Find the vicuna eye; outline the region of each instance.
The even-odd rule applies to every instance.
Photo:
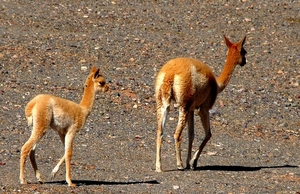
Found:
[[[101,81],[98,83],[102,86],[105,85],[105,81]]]

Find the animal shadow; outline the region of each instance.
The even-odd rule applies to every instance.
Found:
[[[291,165],[273,166],[258,166],[256,167],[242,166],[231,165],[233,166],[216,165],[208,166],[210,165],[206,166],[198,167],[194,170],[199,171],[203,171],[207,170],[216,171],[233,171],[237,172],[244,171],[258,171],[262,169],[268,169],[285,168],[298,168],[300,167]]]
[[[78,186],[95,185],[124,185],[141,184],[160,184],[157,180],[141,181],[123,181],[125,182],[117,181],[116,182],[110,181],[102,181],[84,180],[72,180],[72,182],[76,184]],[[45,182],[45,184],[59,184],[64,185],[68,183],[65,181],[51,181],[49,182]]]

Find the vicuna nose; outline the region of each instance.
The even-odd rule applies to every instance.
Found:
[[[109,86],[107,85],[105,85],[104,92],[107,92],[109,90]]]
[[[240,66],[244,66],[247,62],[247,60],[244,56],[242,59],[241,65],[240,63]]]

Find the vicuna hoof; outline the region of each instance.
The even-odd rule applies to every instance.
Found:
[[[68,184],[69,187],[76,187],[76,184],[72,183]]]
[[[190,163],[190,169],[195,170],[197,166],[197,161],[192,159]]]
[[[184,171],[184,167],[181,165],[176,167],[178,168],[177,169],[180,171]]]
[[[37,176],[37,180],[40,184],[44,184],[44,180],[40,177],[40,175]]]
[[[157,167],[155,171],[158,172],[163,172],[163,170],[162,169]]]

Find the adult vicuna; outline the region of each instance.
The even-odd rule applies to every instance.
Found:
[[[197,165],[197,161],[204,147],[211,137],[211,133],[209,117],[209,110],[213,105],[219,92],[222,92],[228,83],[237,64],[243,66],[246,64],[246,52],[243,47],[246,37],[236,43],[232,43],[224,36],[228,51],[225,66],[220,76],[217,79],[210,68],[202,62],[194,59],[186,58],[178,58],[171,60],[165,64],[157,74],[155,84],[155,94],[157,106],[157,118],[158,122],[157,137],[156,170],[158,172],[162,172],[161,163],[161,149],[163,130],[166,120],[167,115],[169,111],[170,101],[174,99],[179,109],[179,114],[178,123],[174,134],[177,164],[178,170],[184,170],[181,158],[181,148],[182,132],[187,122],[188,124],[188,137],[189,141],[188,146],[188,154],[186,162],[186,168],[190,168],[195,169]],[[198,109],[198,113],[201,118],[202,124],[205,131],[205,137],[192,159],[191,157],[192,145],[194,138],[194,110]]]
[[[58,132],[59,136],[65,147],[65,151],[64,155],[52,171],[52,176],[54,177],[63,162],[66,161],[66,180],[69,186],[76,186],[71,182],[70,160],[71,162],[73,142],[76,133],[83,128],[87,118],[92,109],[96,94],[99,90],[104,92],[108,90],[108,85],[107,85],[104,77],[99,72],[99,68],[93,67],[85,82],[83,97],[80,104],[48,94],[41,94],[32,99],[27,105],[25,109],[25,113],[29,126],[34,126],[29,140],[23,145],[21,152],[20,165],[20,180],[21,184],[26,184],[25,175],[24,176],[26,158],[29,155],[32,166],[35,172],[36,177],[39,182],[43,182],[35,160],[35,149],[38,142],[44,135],[50,126],[53,129]]]

